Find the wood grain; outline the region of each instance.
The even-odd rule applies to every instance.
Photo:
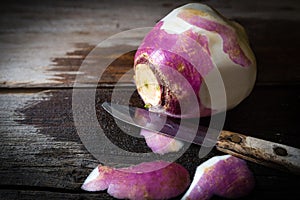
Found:
[[[82,62],[91,50],[103,40],[117,33],[140,27],[151,27],[160,19],[176,7],[191,1],[165,1],[138,2],[130,1],[122,5],[117,1],[103,1],[99,3],[92,1],[83,3],[82,1],[54,1],[47,1],[38,4],[34,1],[28,1],[25,5],[17,1],[11,1],[4,6],[0,8],[0,45],[2,49],[1,54],[0,67],[1,71],[0,78],[0,87],[4,88],[25,87],[72,87],[79,68]],[[297,38],[300,34],[299,23],[299,17],[300,7],[297,1],[266,1],[262,2],[238,1],[232,0],[228,1],[207,1],[206,3],[213,6],[228,18],[236,20],[245,27],[258,61],[258,84],[288,84],[299,83],[300,77],[299,65],[296,65],[300,44]],[[133,55],[125,51],[124,56],[109,67],[107,77],[99,81],[104,84],[114,84],[122,74],[132,68]],[[132,45],[134,41],[134,37],[132,41],[116,41],[111,43],[109,48],[113,51],[123,45]],[[129,76],[122,81],[132,84],[132,77]],[[92,77],[98,74],[87,74]],[[89,84],[96,84],[95,81]]]
[[[74,124],[72,105],[72,87],[82,63],[101,41],[117,33],[139,27],[151,27],[160,19],[177,6],[190,2],[185,0],[174,1],[166,0],[138,1],[128,0],[124,3],[116,0],[90,1],[70,0],[52,1],[43,1],[29,0],[25,2],[18,0],[3,1],[0,10],[0,139],[0,199],[113,199],[106,192],[88,193],[81,190],[80,186],[91,170],[98,165],[100,161],[88,151],[81,141]],[[257,83],[251,95],[235,108],[227,112],[224,129],[267,140],[300,148],[299,126],[300,74],[298,61],[300,26],[300,3],[296,0],[235,1],[237,0],[217,1],[202,1],[213,6],[228,18],[236,20],[245,27],[258,62],[258,72]],[[92,60],[108,61],[113,58],[100,80],[97,70],[89,70],[84,77],[91,77],[84,82],[84,88],[77,90],[86,91],[96,86],[95,97],[91,97],[95,104],[97,119],[106,136],[116,145],[127,151],[150,152],[143,139],[126,135],[121,128],[131,131],[139,131],[125,125],[118,127],[114,120],[102,110],[100,105],[104,101],[112,101],[112,91],[118,92],[115,101],[126,104],[124,96],[132,91],[132,73],[126,73],[132,69],[134,50],[126,51],[119,57],[114,57],[115,50],[130,47],[138,41],[138,37],[133,36],[128,40],[111,42],[105,50],[110,53],[107,57],[94,56]],[[243,199],[296,199],[300,195],[299,184],[299,176],[269,168],[249,162],[248,165],[255,176],[256,186],[253,192]],[[199,147],[192,145],[177,161],[187,168],[192,178],[198,165],[213,156],[223,154],[215,149],[203,159],[198,158]],[[125,154],[109,151],[108,146],[104,146],[103,154],[110,155],[113,159],[108,163],[116,167],[125,165],[124,160]],[[131,104],[142,106],[141,100],[135,92],[131,98]],[[88,121],[84,126],[87,130],[87,134],[95,129]],[[114,88],[115,84],[122,76],[122,87]],[[142,157],[127,157],[139,161]],[[82,113],[88,112],[83,106]],[[212,199],[223,199],[218,196]]]
[[[49,188],[44,188],[45,190],[44,192],[41,188],[39,189],[41,190],[37,189],[35,191],[31,190],[24,190],[26,189],[21,190],[5,189],[0,190],[0,198],[3,200],[19,199],[26,200],[30,200],[35,199],[38,197],[40,199],[49,199],[53,200],[70,199],[79,200],[88,199],[95,200],[104,199],[111,200],[115,198],[113,198],[107,194],[103,194],[95,193],[80,193],[63,191],[61,192],[49,191]]]
[[[91,155],[82,144],[74,126],[72,115],[72,90],[68,89],[60,90],[35,91],[19,90],[2,92],[0,96],[1,102],[0,134],[1,138],[0,144],[1,148],[0,155],[1,160],[0,171],[0,186],[6,190],[2,190],[7,197],[15,194],[15,190],[20,191],[18,196],[25,199],[32,195],[52,193],[54,199],[60,197],[61,193],[66,193],[65,196],[76,199],[82,192],[80,187],[89,172],[100,162]],[[286,109],[292,108],[298,104],[293,100],[299,96],[292,90],[288,90],[284,87],[276,88],[277,92],[264,96],[269,87],[256,87],[250,97],[251,101],[245,101],[234,110],[229,112],[224,129],[239,123],[239,129],[243,129],[249,136],[255,136],[258,132],[251,132],[254,126],[247,121],[240,121],[235,116],[242,116],[256,109],[256,121],[264,120],[265,124],[257,124],[254,129],[261,133],[259,138],[269,138],[273,141],[291,145],[295,145],[299,147],[300,141],[295,132],[285,132],[284,126],[285,120],[276,124],[280,128],[273,132],[269,127],[273,122],[277,112],[282,114],[283,118],[296,114],[297,110],[286,113]],[[97,89],[96,98],[96,108],[98,121],[108,138],[116,145],[128,151],[148,152],[148,148],[143,140],[126,135],[116,125],[112,117],[103,111],[101,107],[101,102],[110,101],[113,89],[103,89]],[[270,197],[283,197],[287,191],[278,192],[278,188],[288,188],[290,193],[296,195],[299,191],[295,189],[298,177],[290,174],[248,163],[254,173],[257,181],[257,189],[251,198],[255,199],[266,193]],[[213,150],[208,156],[202,159],[197,158],[199,147],[192,145],[188,151],[177,161],[187,167],[192,177],[197,166],[209,157],[220,154],[217,150]],[[116,166],[123,166],[120,158],[125,156],[108,150],[104,151],[105,155],[110,154],[113,159],[110,164]],[[124,98],[130,90],[122,89],[115,89],[118,98],[114,100],[124,104]],[[135,93],[130,101],[135,105],[141,105],[141,101]],[[261,102],[261,104],[268,104],[268,110],[257,109],[261,106],[251,102]],[[295,119],[295,123],[290,122],[290,128],[296,130],[298,125]],[[274,114],[274,118],[265,118],[265,114],[270,112],[269,109],[274,111],[268,115]],[[105,192],[97,195],[106,198]],[[93,132],[93,127],[86,123],[86,125]],[[285,134],[277,135],[278,130]],[[135,131],[131,126],[126,128]],[[23,193],[22,188],[26,189]],[[141,159],[136,157],[132,159]]]

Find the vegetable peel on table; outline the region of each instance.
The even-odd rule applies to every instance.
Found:
[[[193,180],[188,190],[182,199],[187,200],[196,200],[200,199],[203,200],[210,199],[214,195],[221,196],[227,198],[239,198],[246,195],[250,193],[254,187],[255,181],[252,173],[249,169],[245,161],[230,155],[226,155],[224,156],[216,156],[208,160],[200,165],[197,169]]]
[[[209,116],[235,107],[249,95],[253,88],[256,77],[256,62],[255,57],[250,47],[246,32],[242,26],[225,18],[212,8],[201,3],[191,3],[175,9],[156,24],[152,30],[147,34],[136,52],[134,60],[134,78],[138,93],[150,111],[162,113],[172,117],[185,118],[195,118]],[[106,166],[100,165],[93,170],[82,185],[82,189],[88,191],[101,191],[106,190],[111,196],[121,199],[170,199],[183,193],[189,186],[190,180],[188,171],[180,164],[163,161],[154,161],[136,165],[131,167],[118,169]],[[193,181],[183,198],[191,200],[196,199],[208,199],[215,195],[227,198],[237,198],[248,194],[254,188],[254,178],[245,161],[231,156],[227,155],[213,157],[198,167]],[[184,146],[182,142],[143,129],[140,134],[145,137],[147,145],[156,153],[161,154],[178,151]],[[222,80],[216,80],[215,73],[220,73]],[[220,81],[224,84],[224,89],[215,83]]]
[[[151,149],[154,153],[161,154],[161,155],[172,152],[177,152],[182,148],[184,144],[182,141],[159,134],[155,132],[144,129],[141,129],[141,130],[140,134],[145,137],[146,142],[147,144]]]
[[[243,27],[237,23],[226,19],[213,9],[203,4],[195,3],[191,3],[178,8],[174,10],[156,24],[152,30],[146,35],[142,43],[135,54],[134,67],[135,72],[134,77],[138,92],[149,109],[155,112],[160,112],[175,117],[186,118],[207,116],[233,108],[249,95],[254,85],[256,78],[256,62],[255,57],[250,47],[246,33]],[[216,81],[214,74],[219,70],[225,89],[226,97],[221,96],[223,89],[216,86],[211,86],[209,92],[207,84]],[[192,108],[183,110],[180,107],[181,102],[190,102],[192,95],[196,95],[198,101],[199,109]],[[222,103],[221,98],[227,99],[227,104]],[[193,89],[187,91],[187,85]],[[213,98],[216,99],[213,105],[211,99]]]
[[[155,161],[153,162],[149,162],[126,168],[117,169],[106,166],[99,165],[99,166],[95,168],[87,178],[82,186],[82,189],[88,191],[99,191],[106,190],[113,197],[121,199],[167,199],[178,196],[186,190],[190,183],[189,172],[180,164],[163,161]]]
[[[162,135],[157,132],[144,129],[141,129],[140,133],[145,139],[147,146],[155,153],[162,155],[168,153],[174,152],[178,152],[184,146],[184,142],[181,141],[167,136]],[[149,116],[149,112],[145,110],[141,109],[137,109],[134,114],[135,115],[135,119],[139,119],[139,123],[145,125],[143,126],[147,126],[147,123],[152,121],[151,114]],[[159,125],[164,125],[165,121],[164,117],[160,117],[158,121],[155,121],[155,123],[159,128]]]

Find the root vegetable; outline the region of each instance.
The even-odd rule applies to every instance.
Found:
[[[210,159],[200,165],[197,169],[195,174],[194,179],[188,190],[182,199],[191,200],[196,200],[200,199],[203,200],[210,199],[214,195],[221,196],[227,198],[238,198],[246,195],[250,193],[254,186],[254,178],[245,161],[229,155],[223,156],[217,156]]]
[[[256,63],[254,55],[249,45],[247,36],[243,27],[235,22],[227,20],[213,9],[205,5],[197,3],[191,3],[174,10],[164,18],[158,22],[152,30],[147,34],[142,43],[136,52],[134,65],[135,75],[135,81],[138,92],[147,106],[152,110],[156,112],[161,112],[172,116],[181,118],[206,116],[232,108],[239,104],[242,100],[248,96],[254,85],[256,77]],[[216,86],[212,86],[209,92],[206,83],[211,83],[215,81],[213,75],[218,69],[224,82],[226,97],[220,96],[222,88]],[[198,102],[200,112],[193,108],[182,111],[180,107],[180,102],[187,102],[191,101],[191,95],[196,95]],[[227,99],[227,105],[223,103],[222,98]],[[189,84],[192,90],[187,90],[187,84]],[[211,98],[214,98],[214,104],[211,103]],[[178,77],[183,77],[184,81]]]
[[[178,152],[183,146],[184,145],[182,141],[177,140],[154,132],[143,129],[142,128],[140,134],[145,137],[146,142],[147,144],[151,149],[154,153],[161,154],[161,155],[172,152]]]
[[[82,189],[89,191],[97,191],[106,190],[111,195],[116,198],[123,199],[167,199],[175,197],[184,192],[190,183],[189,173],[184,167],[176,163],[171,163],[163,161],[142,163],[138,165],[127,168],[117,169],[100,165],[92,171],[82,186]]]

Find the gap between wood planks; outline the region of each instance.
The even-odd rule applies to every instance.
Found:
[[[99,84],[95,87],[88,87],[90,86],[82,87],[74,87],[70,86],[52,87],[43,86],[27,87],[17,87],[7,88],[8,87],[1,88],[0,86],[0,94],[11,93],[33,93],[50,90],[63,90],[84,89],[111,89],[115,88],[116,85],[113,83],[102,83],[100,84]],[[284,82],[286,83],[278,82],[270,82],[266,83],[264,82],[260,83],[256,83],[253,89],[253,90],[259,88],[265,88],[269,87],[270,88],[296,88],[300,86],[300,81],[296,81],[292,82]],[[135,85],[130,83],[119,83],[117,87],[120,89],[129,89],[135,88]]]
[[[257,81],[257,85],[282,85],[300,84],[300,74],[299,67],[293,63],[297,63],[297,55],[300,46],[295,39],[300,34],[298,29],[288,33],[288,38],[284,36],[289,28],[298,26],[298,21],[286,20],[270,20],[238,18],[248,31],[250,42],[257,59],[257,66],[258,72]],[[73,86],[78,70],[88,54],[97,46],[93,43],[83,42],[81,43],[72,43],[74,50],[70,50],[52,58],[47,54],[46,58],[42,57],[46,63],[50,59],[50,64],[42,67],[39,62],[34,62],[26,63],[23,59],[28,57],[28,55],[5,55],[2,66],[12,66],[8,69],[5,69],[0,79],[0,88],[70,88]],[[108,66],[99,83],[105,86],[111,87],[121,76],[132,68],[135,51],[130,51],[117,58]],[[117,42],[105,50],[112,53],[110,57],[97,57],[95,61],[104,60],[110,60],[114,55],[114,50],[128,47],[133,42],[138,40],[132,37],[131,41],[120,45]],[[132,80],[132,73],[125,76],[122,84],[127,85],[133,85]],[[34,46],[27,50],[44,52]],[[95,69],[85,75],[95,77]],[[97,83],[87,81],[86,85]],[[7,46],[8,50],[13,47]]]

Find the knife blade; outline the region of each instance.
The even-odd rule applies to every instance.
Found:
[[[144,129],[151,131],[156,132],[163,135],[199,145],[203,145],[206,147],[210,147],[215,145],[217,138],[212,136],[206,135],[208,128],[203,126],[198,126],[198,124],[192,123],[191,124],[191,120],[181,120],[181,123],[175,122],[174,119],[165,115],[148,111],[140,108],[104,102],[102,106],[106,111],[116,118],[128,124]],[[221,131],[215,130],[213,130],[218,133]],[[204,143],[205,136],[207,141]],[[180,130],[180,133],[177,132]]]
[[[140,108],[104,102],[102,106],[108,113],[117,119],[131,125],[158,133],[170,137],[184,141],[207,147],[211,147],[215,145],[218,150],[246,160],[250,161],[270,167],[298,174],[300,174],[300,149],[299,149],[282,144],[276,143],[229,131],[223,130],[213,130],[214,134],[207,134],[208,128],[203,126],[199,126],[197,119],[195,124],[189,120],[182,119],[180,124],[173,119],[165,115],[148,111]]]

